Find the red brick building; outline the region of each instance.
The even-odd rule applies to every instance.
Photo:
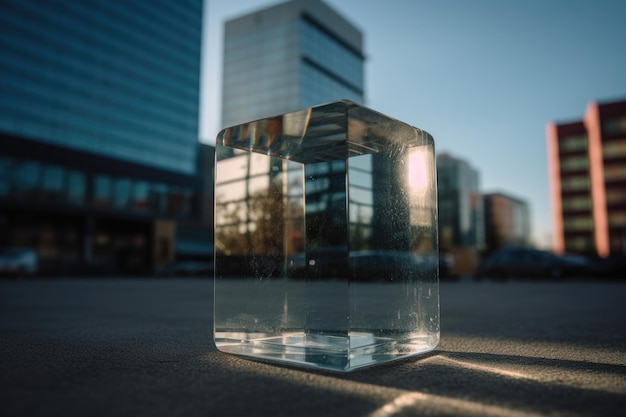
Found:
[[[590,103],[582,120],[562,124],[550,123],[547,127],[548,155],[555,242],[555,251],[584,253],[604,257],[626,254],[626,101],[599,104],[595,102]]]

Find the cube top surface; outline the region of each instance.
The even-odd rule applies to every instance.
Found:
[[[341,100],[302,110],[262,119],[223,129],[217,136],[216,144],[238,149],[260,153],[305,164],[343,159],[361,155],[389,151],[396,147],[414,147],[434,144],[432,136],[425,131],[384,115],[368,108],[347,100]]]

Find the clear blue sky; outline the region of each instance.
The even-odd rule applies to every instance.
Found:
[[[483,192],[502,191],[527,200],[531,208],[532,236],[541,247],[551,244],[552,225],[550,208],[545,129],[549,121],[568,121],[582,118],[589,101],[608,101],[626,98],[626,0],[362,0],[324,0],[363,32],[366,61],[366,104],[370,107],[427,131],[435,137],[437,152],[448,152],[467,161],[479,170]],[[203,142],[212,143],[220,127],[222,33],[225,20],[280,2],[269,0],[207,0],[206,16],[201,135]]]

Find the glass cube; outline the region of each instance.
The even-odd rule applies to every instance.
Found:
[[[428,133],[349,101],[340,101],[224,129],[217,137],[215,179],[215,282],[214,341],[220,351],[262,359],[338,371],[348,371],[430,351],[438,344],[439,336],[437,197],[433,138]]]

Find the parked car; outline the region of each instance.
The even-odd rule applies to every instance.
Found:
[[[501,279],[516,278],[539,278],[558,279],[576,276],[582,276],[589,272],[590,263],[588,259],[579,255],[569,254],[559,255],[540,250],[527,248],[508,248],[497,251],[484,262],[478,274],[489,278]]]
[[[27,248],[15,248],[0,249],[0,274],[5,275],[11,275],[20,276],[33,275],[37,273],[39,265],[37,252],[35,250]]]

